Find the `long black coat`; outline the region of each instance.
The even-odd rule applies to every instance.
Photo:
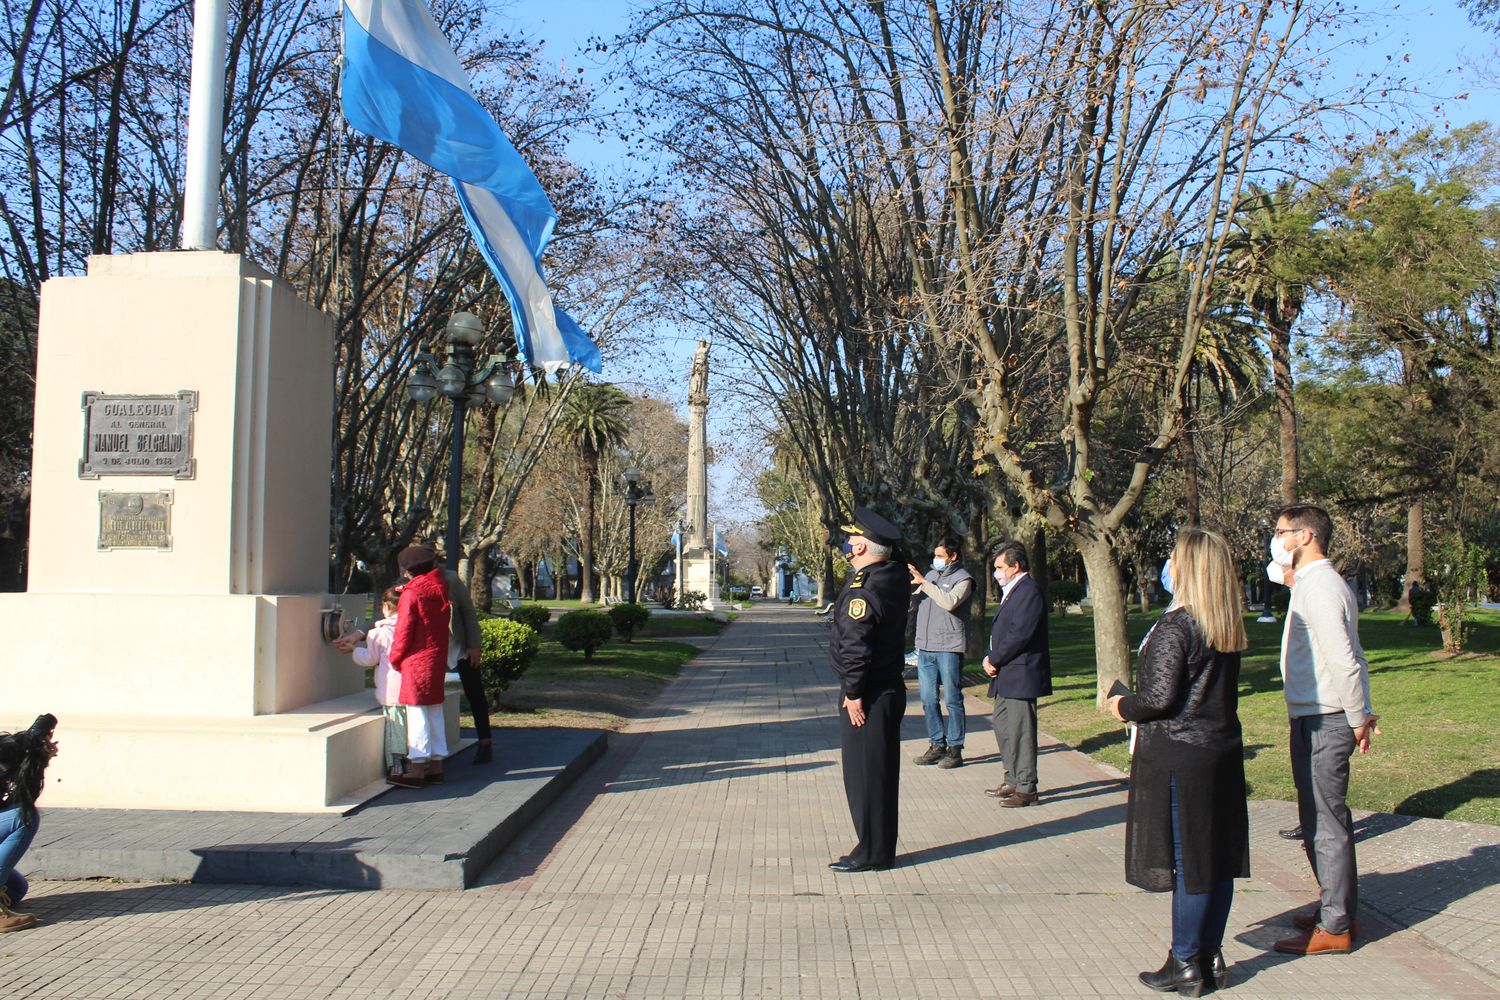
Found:
[[[1126,881],[1149,891],[1171,891],[1175,882],[1169,784],[1175,775],[1183,846],[1186,888],[1190,892],[1207,892],[1220,880],[1249,877],[1248,823],[1241,728],[1237,713],[1240,653],[1221,653],[1208,646],[1196,621],[1185,609],[1165,613],[1146,639],[1137,670],[1137,691],[1119,702],[1122,716],[1139,724],[1131,771],[1126,830]]]
[[[998,607],[993,621],[987,657],[998,672],[989,685],[988,696],[1020,700],[1033,700],[1052,693],[1046,597],[1039,583],[1028,573],[1019,579]]]

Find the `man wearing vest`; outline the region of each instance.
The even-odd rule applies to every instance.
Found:
[[[949,769],[962,766],[966,727],[961,677],[966,640],[966,629],[975,589],[973,578],[960,564],[960,543],[952,535],[944,535],[934,548],[931,569],[925,574],[916,565],[908,565],[912,585],[917,587],[915,644],[918,656],[918,680],[929,742],[926,752],[912,759],[917,764]],[[947,706],[947,720],[943,719],[943,703]]]

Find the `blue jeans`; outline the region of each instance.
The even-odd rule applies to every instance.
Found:
[[[28,825],[22,823],[21,808],[17,806],[0,811],[0,880],[12,904],[20,901],[25,895],[29,887],[26,880],[15,867],[30,845],[39,827],[39,815],[36,821]]]
[[[1176,882],[1172,903],[1172,953],[1182,962],[1202,953],[1210,955],[1221,948],[1233,897],[1233,878],[1216,882],[1210,891],[1201,893],[1187,892],[1175,776],[1170,781],[1171,815]]]
[[[958,749],[963,747],[966,733],[966,720],[962,689],[962,654],[957,652],[935,652],[918,650],[918,674],[920,693],[929,741],[934,746]],[[938,689],[940,683],[943,690],[943,701],[947,706],[948,714],[945,726]]]

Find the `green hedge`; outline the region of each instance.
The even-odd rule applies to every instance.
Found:
[[[608,614],[597,609],[581,609],[566,613],[559,618],[555,628],[558,641],[568,649],[583,652],[585,660],[591,660],[595,650],[608,642],[613,632],[613,624]]]
[[[648,622],[651,616],[651,611],[639,603],[623,603],[609,607],[607,613],[618,635],[626,642],[630,642],[635,632]]]
[[[492,706],[498,706],[500,695],[527,670],[540,648],[540,640],[537,630],[521,622],[498,618],[481,620],[481,679],[488,699]]]
[[[510,611],[509,618],[514,621],[519,622],[539,630],[550,620],[551,612],[549,608],[540,604],[524,604]]]

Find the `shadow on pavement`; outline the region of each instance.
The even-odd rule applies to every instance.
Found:
[[[921,849],[898,857],[898,866],[913,865],[950,858],[981,853],[1005,847],[1017,846],[1054,836],[1106,827],[1124,823],[1124,804],[1096,808],[1087,812],[1035,823],[1012,830],[1004,830],[960,842]],[[1044,812],[1047,801],[1045,797],[1039,805],[1027,809]],[[1027,816],[1036,814],[1028,811]]]
[[[64,923],[108,918],[137,913],[166,913],[219,908],[237,903],[258,903],[291,898],[312,900],[339,896],[356,890],[335,890],[250,886],[234,887],[152,883],[123,888],[89,889],[29,895],[21,908],[36,915],[42,923]]]

